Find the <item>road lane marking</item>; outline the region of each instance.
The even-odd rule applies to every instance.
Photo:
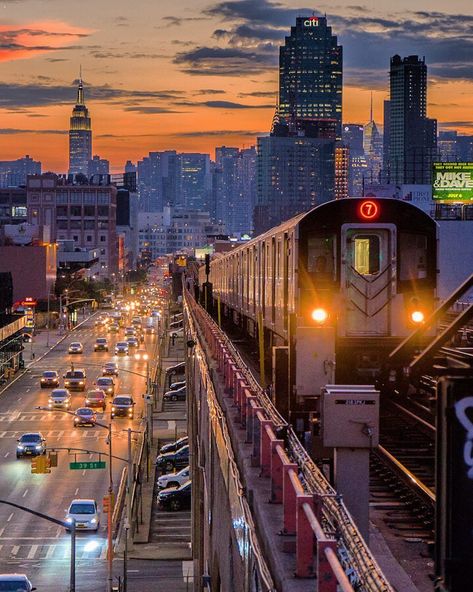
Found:
[[[49,559],[53,556],[56,546],[57,545],[50,545],[46,554],[45,559]]]
[[[0,528],[0,538],[2,536],[5,529],[6,528],[2,528],[1,530]]]
[[[10,452],[7,452],[4,456],[4,458],[7,458],[9,456]]]
[[[27,494],[28,493],[28,489],[26,489],[22,497],[24,498]]]
[[[35,555],[39,545],[32,545],[32,546],[27,556],[27,559],[33,559]]]
[[[78,492],[79,492],[79,488],[76,488],[74,495],[77,496]]]
[[[10,522],[14,514],[15,513],[11,513],[7,520],[7,522]]]
[[[86,470],[83,470],[82,475],[85,476],[86,472]]]
[[[18,552],[20,547],[18,545],[14,545],[12,548],[11,552],[11,556],[16,556]]]

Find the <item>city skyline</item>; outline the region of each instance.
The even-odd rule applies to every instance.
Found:
[[[43,170],[67,171],[68,153],[68,122],[75,99],[79,68],[82,64],[87,104],[94,122],[94,153],[110,160],[112,171],[122,170],[127,158],[135,161],[154,149],[212,153],[217,145],[247,147],[255,143],[255,135],[269,133],[278,90],[277,66],[280,46],[298,14],[326,13],[330,25],[344,50],[344,122],[365,123],[369,120],[370,91],[374,91],[374,120],[382,125],[383,100],[389,97],[389,58],[396,53],[424,55],[429,68],[429,116],[439,119],[439,129],[457,129],[462,133],[473,133],[469,110],[473,89],[472,71],[468,62],[473,43],[470,32],[473,10],[465,0],[451,2],[446,14],[440,1],[418,3],[415,10],[404,0],[398,3],[396,13],[385,3],[366,2],[362,7],[343,5],[302,8],[292,0],[282,3],[265,1],[254,3],[249,0],[220,2],[193,1],[191,5],[178,7],[166,0],[157,6],[147,0],[140,3],[140,12],[123,1],[114,2],[113,16],[108,2],[84,2],[80,14],[68,0],[60,4],[32,0],[4,1],[0,14],[0,51],[1,93],[0,160],[13,160],[28,154],[43,163]]]

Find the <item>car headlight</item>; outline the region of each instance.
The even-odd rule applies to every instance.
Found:
[[[110,387],[108,388],[108,392],[112,392],[113,389]]]
[[[46,379],[45,378],[41,378],[41,382],[45,382]]]
[[[79,385],[83,385],[84,383],[85,382],[81,381],[80,380]]]
[[[66,520],[67,523],[71,524],[73,523],[73,519],[71,517],[67,517]]]
[[[24,446],[23,446],[19,444],[18,446],[17,444],[17,449],[20,450],[24,450]]]
[[[112,406],[111,411],[115,411],[115,407],[113,407]]]
[[[70,381],[66,380],[65,383],[66,386],[70,385]]]
[[[89,398],[88,400],[87,398],[85,401],[86,404],[89,404],[90,402]]]
[[[96,518],[92,518],[90,522],[93,524],[96,524],[97,522]]]
[[[42,446],[41,448],[41,445],[36,445],[35,448],[37,450],[41,450]]]

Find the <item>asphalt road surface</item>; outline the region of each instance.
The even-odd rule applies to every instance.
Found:
[[[117,335],[108,335],[111,351],[94,353],[93,346],[96,337],[104,335],[104,331],[93,328],[93,317],[57,346],[7,389],[0,397],[0,498],[20,504],[62,520],[72,498],[94,498],[102,509],[102,500],[108,489],[107,429],[99,427],[74,428],[72,416],[58,411],[36,411],[35,406],[47,406],[50,389],[40,389],[39,380],[43,370],[57,370],[61,377],[73,361],[75,368],[86,368],[88,388],[93,388],[93,381],[101,375],[101,364],[111,360],[117,361],[121,369],[136,372],[141,376],[121,371],[117,380],[117,394],[133,394],[136,402],[134,420],[116,418],[112,421],[113,441],[113,454],[125,458],[127,454],[127,427],[139,430],[142,424],[143,402],[142,395],[145,391],[146,362],[135,360],[133,356],[116,358],[113,351],[115,342],[123,338],[123,330]],[[70,536],[63,528],[0,503],[0,573],[27,573],[38,591],[61,592],[68,590],[69,578]],[[50,474],[31,474],[29,458],[16,459],[17,440],[24,432],[40,431],[46,439],[48,447],[74,447],[103,451],[107,466],[106,470],[70,470],[69,462],[98,459],[98,455],[70,455],[65,451],[58,452],[58,468],[53,468]],[[102,512],[99,532],[79,532],[77,536],[76,553],[77,591],[102,590],[106,577],[106,533],[107,517]],[[113,460],[113,483],[116,492],[124,465],[123,461]],[[68,355],[67,348],[71,341],[81,341],[85,347],[83,355]],[[84,405],[85,393],[72,391],[72,410]],[[156,336],[147,336],[139,349],[153,353],[156,341]],[[108,425],[110,418],[110,402],[105,413],[97,413],[98,420]],[[137,579],[144,569],[130,565],[130,579]],[[120,574],[121,559],[117,558],[113,565]],[[148,590],[141,584],[136,589],[130,585],[129,590]],[[159,569],[148,565],[146,570]]]

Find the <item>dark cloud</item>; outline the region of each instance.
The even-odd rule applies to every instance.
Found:
[[[129,25],[129,19],[126,17],[121,16],[117,16],[114,20],[116,26],[121,27],[128,27]]]
[[[469,128],[473,127],[473,121],[439,121],[438,124],[440,127],[444,127],[463,128],[461,127]]]
[[[237,109],[260,109],[273,108],[275,105],[250,105],[244,104],[228,101],[207,101],[199,104],[204,106],[214,108]]]
[[[461,79],[473,81],[473,69],[470,64],[473,53],[473,15],[444,13],[439,11],[408,11],[401,13],[391,13],[387,16],[378,16],[376,12],[361,5],[343,7],[331,5],[328,20],[344,49],[344,73],[345,85],[387,90],[389,61],[393,54],[425,56],[431,79],[435,77],[439,80]],[[273,68],[276,60],[270,61],[269,52],[277,59],[277,48],[284,40],[297,16],[313,13],[311,8],[291,8],[280,2],[269,0],[231,0],[216,3],[204,12],[208,15],[221,20],[226,25],[214,31],[213,37],[226,47],[218,49],[239,49],[256,57],[256,67],[260,70]],[[204,73],[218,73],[221,68],[226,75],[231,75],[231,57],[214,54],[213,59],[196,57],[193,66],[199,63],[203,65]],[[236,63],[236,75],[251,73],[251,68],[245,60],[241,72]],[[212,51],[218,48],[200,48],[199,52]]]
[[[75,87],[78,81],[74,81],[74,86],[63,85],[25,84],[0,83],[0,108],[14,108],[37,107],[52,105],[72,104],[75,98]],[[102,101],[129,106],[149,101],[172,101],[186,93],[182,91],[172,90],[165,90],[152,92],[148,91],[117,89],[108,85],[96,86],[89,86],[85,83],[85,92],[86,100],[95,101]]]
[[[239,93],[238,97],[243,97],[247,96],[254,97],[259,97],[263,98],[270,97],[276,98],[278,94],[278,93],[277,89],[273,91],[255,91],[251,92]]]
[[[101,50],[89,52],[91,56],[97,59],[157,59],[170,57],[169,55],[156,53],[132,52],[127,52],[107,51]]]
[[[137,105],[135,106],[129,106],[124,108],[125,111],[130,112],[134,112],[147,115],[154,114],[179,113],[183,113],[183,111],[178,111],[176,110],[158,106]]]
[[[226,91],[225,91],[221,89],[199,89],[199,90],[192,94],[199,95],[210,95],[225,94]]]
[[[165,27],[174,26],[179,26],[183,23],[191,21],[198,21],[209,20],[209,17],[182,17],[170,16],[162,17],[162,21],[166,21]],[[159,26],[155,28],[164,28]]]
[[[230,47],[223,48],[219,47],[197,47],[189,51],[180,52],[174,57],[174,62],[179,65],[184,66],[183,70],[188,74],[195,75],[237,76],[262,72],[268,69],[268,67],[274,68],[277,63],[277,54],[273,51],[261,48],[257,51],[250,51],[242,48]]]
[[[31,129],[9,128],[0,128],[0,135],[8,135],[31,134],[37,134],[41,135],[43,134],[48,135],[52,134],[59,135],[64,135],[68,134],[68,130],[48,130],[50,129],[44,130]]]
[[[257,136],[263,132],[248,130],[212,130],[210,131],[202,131],[182,132],[174,134],[172,136],[181,137],[198,137],[231,136]]]

